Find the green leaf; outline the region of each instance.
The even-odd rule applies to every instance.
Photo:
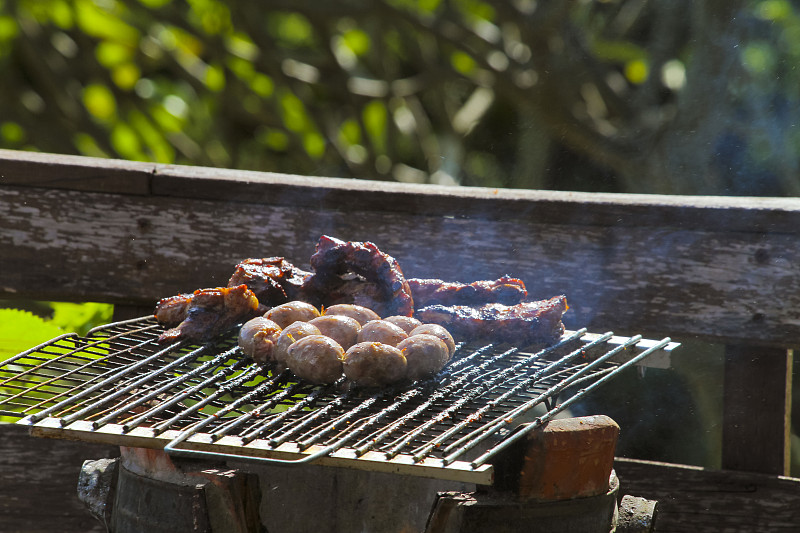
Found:
[[[108,87],[98,84],[91,84],[86,87],[83,92],[83,102],[88,111],[94,116],[101,120],[108,120],[114,117],[116,113],[116,101],[113,94]]]
[[[65,332],[55,324],[47,321],[29,312],[16,309],[0,309],[0,360],[6,359],[57,336],[61,335]]]
[[[350,29],[343,34],[343,43],[357,56],[363,55],[369,51],[371,44],[369,35],[365,32],[359,29]]]
[[[470,74],[476,69],[476,62],[471,56],[464,52],[460,51],[456,51],[451,56],[451,64],[456,71],[462,74]]]
[[[388,112],[384,103],[380,100],[373,100],[364,107],[363,114],[363,118],[366,129],[371,138],[374,145],[383,153],[386,147],[388,116]]]
[[[51,302],[51,306],[54,312],[51,322],[58,327],[69,332],[75,332],[80,335],[84,335],[91,329],[99,325],[109,323],[112,319],[114,306],[110,304],[98,303],[79,303]]]

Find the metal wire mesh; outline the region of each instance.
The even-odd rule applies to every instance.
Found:
[[[65,335],[9,359],[0,366],[0,415],[23,417],[21,423],[48,429],[55,435],[125,444],[129,436],[138,435],[134,445],[164,448],[173,453],[246,457],[266,461],[303,462],[323,457],[348,457],[356,466],[363,458],[414,465],[477,470],[517,436],[513,430],[523,419],[540,426],[570,403],[630,365],[657,351],[671,350],[675,345],[667,339],[658,342],[569,331],[556,345],[522,348],[505,345],[459,345],[453,358],[443,371],[431,379],[378,390],[352,389],[342,380],[329,386],[316,386],[297,380],[290,372],[270,373],[244,359],[236,343],[236,330],[204,345],[159,345],[156,338],[163,330],[151,316],[97,328],[84,337]],[[610,361],[622,355],[629,361],[623,365]]]

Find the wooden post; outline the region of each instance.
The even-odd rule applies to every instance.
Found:
[[[788,475],[790,466],[789,450],[793,350],[734,345],[728,345],[725,354],[722,468],[726,469],[758,472],[779,475]]]

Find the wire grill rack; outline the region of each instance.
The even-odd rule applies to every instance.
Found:
[[[380,390],[349,389],[344,381],[321,387],[298,381],[290,372],[270,373],[244,359],[236,343],[237,329],[204,345],[158,345],[157,338],[163,330],[151,316],[95,328],[85,337],[66,334],[11,358],[0,365],[0,415],[16,417],[36,435],[162,449],[176,455],[295,464],[307,462],[489,484],[492,478],[491,458],[633,364],[641,364],[647,357],[668,354],[679,345],[667,338],[659,341],[569,330],[552,346],[459,345],[452,360],[443,371],[431,379]]]

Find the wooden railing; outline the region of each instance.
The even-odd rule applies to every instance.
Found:
[[[488,279],[508,273],[525,280],[532,298],[566,294],[571,307],[564,320],[571,327],[719,342],[726,345],[723,468],[774,474],[787,474],[792,350],[800,340],[800,199],[657,196],[445,187],[310,177],[0,151],[0,298],[114,302],[119,317],[149,313],[159,297],[226,283],[235,264],[244,257],[284,256],[304,268],[321,233],[349,240],[371,240],[399,260],[407,276],[463,280]]]

